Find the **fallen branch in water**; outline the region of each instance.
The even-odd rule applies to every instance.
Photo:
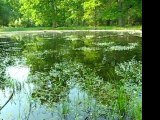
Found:
[[[6,106],[13,96],[13,92],[14,93],[13,91],[9,98],[1,108],[0,106],[0,111]]]

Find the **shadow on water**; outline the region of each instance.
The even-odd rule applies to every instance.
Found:
[[[127,35],[123,36],[118,36],[114,34],[84,34],[77,33],[75,34],[48,34],[34,35],[13,36],[9,38],[0,38],[0,109],[9,98],[9,102],[0,111],[0,119],[17,120],[68,120],[91,120],[95,119],[100,120],[104,120],[111,119],[106,114],[111,108],[106,109],[107,103],[117,98],[115,95],[111,96],[108,90],[113,88],[113,94],[115,91],[116,84],[121,77],[115,74],[115,66],[122,62],[130,60],[133,58],[138,61],[141,61],[141,38],[134,36]]]

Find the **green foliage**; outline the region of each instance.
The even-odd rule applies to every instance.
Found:
[[[3,26],[7,25],[9,21],[9,17],[11,12],[11,9],[9,5],[8,6],[5,0],[1,0],[0,3],[0,26],[3,25]]]
[[[138,62],[133,59],[131,61],[122,63],[117,66],[116,66],[115,70],[118,75],[123,77],[123,79],[121,80],[126,81],[127,79],[127,82],[135,83],[140,84],[142,81],[142,66],[141,62]]]
[[[22,15],[19,13],[20,3],[19,5],[19,0],[1,0],[0,3],[0,25],[6,26],[12,21],[14,21],[20,17]]]
[[[54,103],[61,98],[61,100],[65,100],[64,99],[68,93],[69,90],[74,86],[78,84],[81,89],[85,91],[92,97],[96,99],[100,104],[93,103],[90,105],[94,106],[93,111],[92,110],[93,114],[89,117],[94,118],[98,118],[102,115],[110,119],[132,119],[141,120],[142,118],[142,102],[140,94],[141,92],[141,83],[138,84],[133,82],[129,82],[131,77],[134,82],[138,78],[140,79],[141,74],[139,74],[141,66],[141,63],[136,61],[137,60],[132,59],[132,60],[127,62],[121,63],[116,67],[116,73],[124,77],[120,81],[124,82],[122,83],[124,84],[115,83],[115,85],[109,82],[104,82],[102,78],[98,76],[94,73],[92,69],[86,67],[79,63],[73,62],[66,62],[56,63],[49,73],[50,74],[46,74],[36,73],[31,80],[37,83],[37,88],[33,94],[33,98],[38,99],[40,100],[42,104],[49,104],[50,107],[52,105],[48,103]],[[71,113],[71,109],[69,105],[69,101],[66,101],[62,102],[62,114],[67,116]],[[125,71],[131,75],[130,77],[126,77]],[[46,96],[45,92],[48,91],[49,96],[45,97]],[[137,68],[135,70],[135,64]],[[84,111],[85,107],[85,105],[83,109]],[[86,100],[83,102],[87,102]],[[77,110],[74,112],[78,112]],[[79,108],[80,110],[80,105]]]
[[[83,19],[87,21],[88,24],[93,26],[94,25],[96,20],[98,19],[96,18],[97,12],[97,8],[100,7],[101,4],[100,1],[96,0],[88,0],[90,1],[85,1],[83,4],[84,11],[84,15]]]
[[[119,108],[121,116],[123,114],[124,116],[122,117],[127,117],[133,118],[137,120],[141,120],[142,118],[142,96],[141,98],[142,90],[142,63],[139,61],[134,60],[136,59],[132,59],[132,60],[127,62],[121,63],[117,66],[116,66],[115,70],[117,74],[123,77],[121,80],[122,84],[120,87],[119,95],[117,100],[117,104]],[[124,114],[125,113],[127,114]]]
[[[142,0],[88,0],[33,0],[1,0],[0,5],[0,13],[2,17],[0,20],[0,24],[3,25],[8,25],[9,22],[11,26],[16,26],[18,25],[14,22],[17,20],[21,19],[23,21],[24,19],[22,26],[30,26],[28,25],[35,26],[51,26],[57,28],[55,27],[74,26],[90,26],[111,25],[124,25],[141,25],[142,19]]]

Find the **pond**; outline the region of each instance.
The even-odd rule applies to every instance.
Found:
[[[84,32],[70,33],[45,33],[42,33],[15,35],[8,37],[0,37],[0,119],[7,120],[90,120],[133,119],[134,115],[130,111],[126,110],[127,106],[119,104],[120,96],[119,92],[126,93],[120,89],[123,83],[123,76],[116,73],[116,66],[125,65],[123,64],[129,65],[131,62],[131,67],[142,61],[142,38],[140,37],[127,34],[119,35],[116,33],[94,32],[88,33]],[[138,96],[141,92],[141,84],[130,82],[132,87],[129,88],[128,92],[131,98],[131,92],[137,93],[133,95],[138,97],[141,101],[141,97]],[[139,88],[135,90],[133,86],[140,86]],[[141,77],[141,67],[138,74]],[[141,82],[141,78],[135,80]],[[134,71],[130,71],[130,73],[134,73]],[[134,89],[133,91],[130,88]]]

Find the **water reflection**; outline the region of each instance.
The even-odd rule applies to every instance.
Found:
[[[19,119],[26,120],[36,120],[51,119],[55,120],[62,119],[70,120],[81,119],[79,120],[88,119],[108,119],[101,115],[107,112],[101,105],[106,106],[107,102],[117,98],[114,96],[109,96],[115,93],[116,90],[114,84],[120,78],[115,73],[115,66],[119,63],[132,59],[133,57],[137,60],[141,60],[141,38],[130,36],[120,36],[122,37],[107,35],[108,34],[99,35],[98,33],[94,34],[87,34],[89,35],[83,34],[62,35],[56,34],[48,34],[24,36],[18,36],[10,38],[0,38],[0,53],[0,81],[4,83],[3,88],[0,84],[0,106],[2,106],[14,90],[15,92],[13,97],[10,101],[0,112],[0,119],[11,119],[15,120]],[[9,87],[6,79],[10,79],[11,83],[14,82]],[[16,88],[17,82],[20,86]]]
[[[21,83],[19,84],[21,84],[25,82],[26,82],[27,79],[29,74],[30,70],[27,66],[17,65],[19,66],[10,66],[6,68],[6,74],[11,77],[11,79],[15,80],[16,81]]]

